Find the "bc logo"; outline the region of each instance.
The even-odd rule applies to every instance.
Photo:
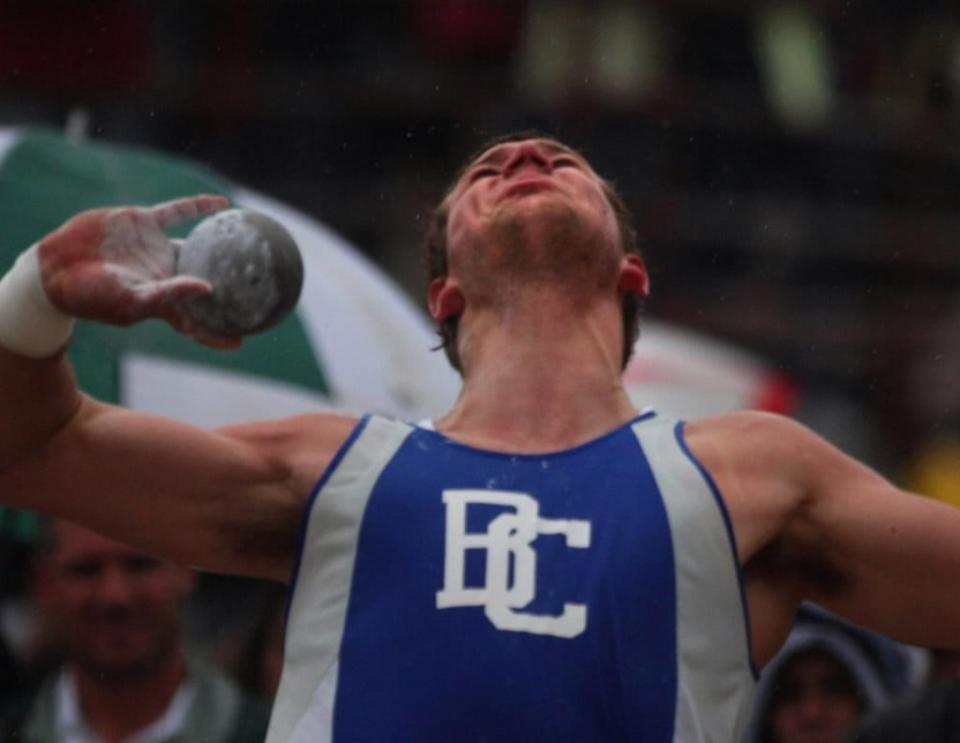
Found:
[[[591,533],[589,521],[539,518],[538,501],[523,493],[502,491],[459,489],[442,492],[446,510],[444,587],[436,593],[437,609],[483,605],[487,617],[497,629],[572,638],[586,630],[587,608],[584,604],[566,603],[560,615],[535,614],[518,611],[534,599],[536,588],[537,553],[531,545],[538,535],[563,535],[568,548],[586,548],[590,546]],[[486,532],[467,532],[467,506],[479,504],[504,506],[513,509],[495,517],[489,524]],[[485,586],[481,587],[464,586],[465,553],[470,549],[486,550]]]

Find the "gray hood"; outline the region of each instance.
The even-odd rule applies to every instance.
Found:
[[[878,709],[888,701],[890,695],[882,679],[879,668],[868,652],[849,633],[841,628],[817,623],[804,623],[795,626],[781,650],[764,669],[759,680],[752,716],[743,743],[758,743],[760,734],[760,723],[771,701],[776,679],[785,663],[799,653],[814,649],[823,649],[837,659],[850,672],[864,702],[866,713]]]

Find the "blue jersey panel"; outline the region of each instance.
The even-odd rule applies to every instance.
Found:
[[[676,601],[673,556],[666,514],[650,470],[630,425],[583,446],[550,456],[506,455],[467,448],[431,431],[415,429],[383,471],[368,502],[362,524],[342,645],[334,713],[335,741],[672,741],[677,690]]]

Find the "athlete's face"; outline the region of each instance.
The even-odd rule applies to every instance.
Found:
[[[545,200],[560,199],[573,203],[603,223],[610,241],[617,244],[617,225],[599,177],[582,157],[560,144],[549,140],[534,139],[499,144],[481,154],[465,171],[448,197],[450,205],[449,234],[454,243],[461,232],[475,225],[490,221],[499,214],[516,210],[533,210]]]
[[[606,244],[615,246],[619,243],[616,219],[597,175],[583,158],[560,144],[548,140],[534,139],[497,145],[483,153],[468,167],[449,196],[448,244],[452,247],[471,240],[474,234],[513,220],[536,223],[538,219],[547,218],[558,205],[574,210],[577,214],[595,224],[595,228]]]
[[[617,218],[604,190],[603,181],[581,156],[553,140],[532,139],[499,144],[484,152],[469,165],[446,199],[448,212],[447,235],[449,276],[468,285],[497,285],[506,280],[561,283],[590,281],[615,287],[622,264],[643,267],[637,256],[623,256]]]

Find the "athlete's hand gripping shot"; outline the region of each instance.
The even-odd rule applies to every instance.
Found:
[[[125,207],[81,213],[30,249],[0,284],[0,497],[5,504],[54,514],[163,557],[209,570],[284,580],[290,585],[285,664],[267,741],[737,741],[747,720],[758,669],[778,651],[804,599],[907,643],[960,648],[960,512],[903,491],[796,422],[768,414],[742,412],[684,423],[634,408],[619,379],[635,339],[649,280],[626,209],[616,192],[579,153],[551,138],[522,135],[497,140],[470,159],[436,210],[428,232],[429,309],[464,386],[451,411],[428,426],[368,416],[313,414],[209,430],[99,402],[78,390],[65,352],[73,317],[121,326],[156,316],[200,342],[229,349],[241,339],[202,328],[184,311],[186,297],[212,294],[210,281],[175,269],[178,246],[164,232],[172,223],[225,208],[219,197],[194,197],[151,208]]]

